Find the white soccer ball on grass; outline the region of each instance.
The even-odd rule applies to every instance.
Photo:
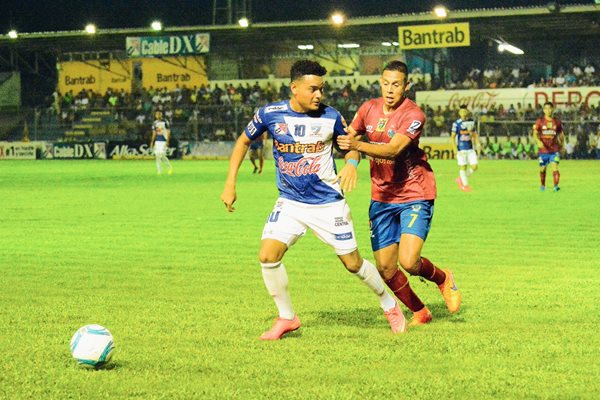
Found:
[[[78,329],[73,336],[70,343],[71,353],[80,365],[89,368],[103,368],[110,360],[114,351],[114,342],[112,334],[102,326],[94,324],[84,326]]]

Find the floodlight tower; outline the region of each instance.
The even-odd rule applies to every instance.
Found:
[[[215,25],[233,24],[245,18],[247,20],[251,20],[251,0],[213,0],[213,17],[212,24]]]

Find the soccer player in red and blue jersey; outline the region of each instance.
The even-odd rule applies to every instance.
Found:
[[[436,195],[436,185],[433,171],[423,150],[418,146],[425,119],[423,111],[412,101],[404,96],[408,83],[407,65],[400,61],[392,61],[385,66],[381,80],[382,97],[370,100],[361,105],[348,130],[350,134],[338,137],[337,142],[342,150],[357,150],[371,157],[372,198],[369,211],[371,230],[371,242],[378,269],[388,286],[396,295],[414,314],[410,326],[425,324],[433,318],[430,312],[412,290],[404,273],[398,268],[398,264],[411,275],[417,275],[437,284],[450,312],[455,313],[460,309],[461,295],[457,288],[451,271],[440,269],[420,254],[430,228]],[[366,135],[368,142],[358,140],[361,135]]]
[[[561,121],[553,117],[554,107],[552,102],[546,102],[543,107],[544,116],[538,119],[533,127],[533,135],[538,147],[538,158],[540,169],[540,179],[541,183],[540,190],[545,192],[546,182],[546,169],[548,164],[551,164],[553,173],[554,191],[556,192],[560,190],[559,184],[560,176],[558,165],[560,161],[560,153],[563,148],[565,140],[563,129]]]

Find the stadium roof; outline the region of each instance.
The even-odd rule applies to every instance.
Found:
[[[416,24],[439,23],[439,19],[429,12],[350,18],[341,29],[333,27],[328,20],[320,20],[256,23],[245,29],[234,25],[167,26],[158,35],[194,32],[211,32],[211,48],[226,49],[240,54],[251,53],[260,48],[266,51],[283,50],[285,43],[330,40],[347,41],[368,41],[395,40],[398,26]],[[471,39],[481,41],[501,37],[509,41],[530,40],[553,40],[600,37],[600,5],[565,5],[558,11],[552,11],[547,7],[534,6],[530,7],[452,10],[445,22],[469,22],[471,27]],[[0,35],[0,49],[13,49],[23,52],[34,51],[51,52],[57,55],[68,52],[103,51],[117,51],[125,49],[125,36],[157,35],[148,27],[139,28],[105,29],[99,28],[95,35],[89,35],[81,31],[72,31],[20,33],[18,39],[11,39],[6,35]]]

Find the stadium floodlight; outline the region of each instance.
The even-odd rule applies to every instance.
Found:
[[[392,44],[394,46],[399,46],[399,42],[393,41]]]
[[[151,25],[152,30],[157,31],[161,31],[162,29],[162,23],[160,21],[156,20],[152,22]]]
[[[332,23],[337,26],[338,26],[342,25],[345,21],[345,17],[342,13],[336,12],[332,14],[330,18]]]
[[[97,30],[95,25],[90,23],[85,26],[85,32],[88,34],[95,34]]]
[[[360,46],[360,44],[356,43],[344,43],[336,45],[338,46],[336,47],[340,48],[346,48],[344,49],[359,48]]]
[[[433,12],[438,18],[446,18],[448,15],[448,10],[445,6],[441,5],[437,5],[439,6],[434,7]]]
[[[242,17],[244,18],[239,19],[238,23],[241,27],[246,28],[249,26],[249,21],[246,17]]]
[[[381,45],[387,47],[391,47],[392,45],[392,43],[390,42],[381,42]]]
[[[17,31],[13,29],[14,30],[10,30],[7,34],[10,39],[17,39],[18,35]]]
[[[314,48],[315,47],[311,44],[307,44],[303,45],[298,45],[297,48],[301,50],[313,50]]]
[[[523,55],[524,51],[521,49],[507,42],[503,39],[493,39],[497,44],[498,42],[498,52],[502,53],[505,51],[517,55]]]

